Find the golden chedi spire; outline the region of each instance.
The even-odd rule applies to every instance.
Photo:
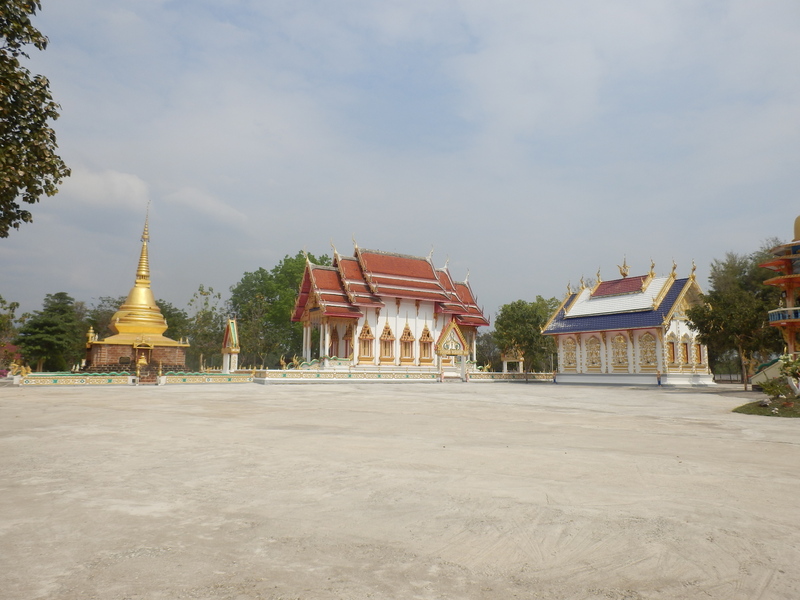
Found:
[[[148,216],[145,223],[141,240],[142,244],[136,275],[135,283],[128,295],[126,300],[112,318],[110,328],[115,335],[103,341],[123,342],[142,341],[150,343],[165,344],[178,344],[174,341],[162,336],[168,327],[167,323],[156,303],[153,293],[150,287],[150,272],[148,251],[149,233]]]

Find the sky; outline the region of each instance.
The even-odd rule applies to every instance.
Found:
[[[284,257],[304,249],[313,254],[353,254],[353,239],[360,247],[423,256],[432,251],[437,268],[447,263],[454,280],[468,279],[487,316],[493,318],[505,302],[562,296],[583,277],[615,279],[625,258],[633,275],[646,273],[654,260],[657,274],[668,274],[675,260],[678,276],[688,276],[694,259],[701,288],[706,286],[710,263],[729,252],[752,253],[770,238],[790,239],[800,206],[800,4],[795,0],[603,0],[545,2],[537,0],[47,0],[33,22],[51,41],[44,53],[31,48],[27,68],[48,77],[62,116],[55,123],[60,154],[73,172],[56,196],[29,207],[35,219],[0,241],[0,295],[30,311],[40,308],[45,294],[63,291],[91,306],[102,296],[124,296],[133,286],[145,216],[149,208],[151,279],[155,295],[183,308],[201,284],[226,294],[248,272],[272,268]]]

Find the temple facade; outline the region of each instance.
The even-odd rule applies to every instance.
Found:
[[[457,282],[453,280],[447,267],[435,268],[430,258],[363,249],[355,245],[354,256],[341,256],[335,249],[332,267],[307,263],[291,320],[303,323],[303,361],[307,363],[317,360],[316,368],[327,369],[449,370],[465,378],[474,366],[478,328],[490,324],[477,304],[468,280]]]
[[[629,277],[627,263],[619,268],[622,278],[603,282],[598,275],[598,283],[591,288],[583,284],[575,292],[569,287],[565,299],[543,328],[543,333],[554,337],[558,350],[557,382],[641,384],[702,385],[714,384],[708,364],[707,348],[698,341],[698,333],[689,328],[686,310],[701,302],[701,291],[695,279],[695,267],[688,278],[677,278],[675,264],[669,276],[656,276],[653,264],[649,274]]]
[[[164,336],[168,325],[156,303],[151,287],[148,249],[149,235],[148,222],[146,218],[142,239],[142,246],[134,284],[125,301],[114,315],[109,326],[113,334],[101,340],[91,328],[87,334],[85,370],[91,372],[118,371],[139,372],[143,379],[155,379],[157,371],[184,370],[186,348],[190,345],[185,341],[177,341]]]

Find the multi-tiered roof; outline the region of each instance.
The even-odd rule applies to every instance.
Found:
[[[300,321],[307,308],[319,309],[324,317],[357,318],[361,316],[365,308],[381,308],[389,300],[402,299],[433,302],[437,313],[452,315],[459,325],[481,326],[490,324],[478,306],[468,281],[454,282],[447,268],[435,268],[430,257],[421,257],[363,249],[356,246],[354,256],[342,256],[334,250],[333,266],[323,266],[308,263],[300,286],[292,321]]]

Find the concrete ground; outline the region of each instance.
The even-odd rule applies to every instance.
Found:
[[[0,388],[0,599],[384,599],[800,599],[800,420],[745,416],[729,410],[757,397],[726,386],[711,391],[497,383],[451,384],[250,385],[117,388]]]

